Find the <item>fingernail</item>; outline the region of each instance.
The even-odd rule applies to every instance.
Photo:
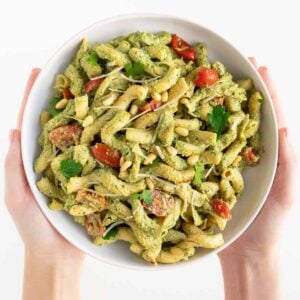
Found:
[[[12,144],[14,137],[14,129],[10,129],[9,134],[9,138],[10,144]]]
[[[267,66],[262,66],[259,68],[261,71],[268,72],[268,70]]]
[[[281,129],[285,138],[287,138],[288,133],[288,129],[289,128],[285,127]]]

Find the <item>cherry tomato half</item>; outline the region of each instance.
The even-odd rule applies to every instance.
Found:
[[[71,92],[69,88],[65,88],[62,92],[64,100],[65,99],[73,99],[74,97],[74,96]]]
[[[99,214],[91,213],[93,214],[88,214],[86,217],[85,225],[87,232],[89,235],[94,237],[101,236],[103,235],[106,229],[102,222],[100,218],[100,214]]]
[[[65,148],[71,146],[75,144],[79,141],[82,131],[82,130],[79,126],[70,124],[68,125],[64,125],[54,128],[49,134],[48,138],[52,144],[59,148]]]
[[[174,206],[174,199],[172,196],[157,189],[155,189],[151,194],[153,202],[152,204],[146,204],[143,200],[143,206],[149,211],[155,215],[159,217],[163,217],[167,215],[172,207]]]
[[[140,108],[140,112],[148,111],[151,112],[149,111],[154,111],[156,109],[161,106],[162,102],[161,101],[151,100],[150,102],[145,104],[141,107]]]
[[[78,190],[77,194],[76,195],[76,201],[80,203],[85,203],[93,207],[95,207],[100,211],[106,208],[106,198],[103,196],[91,193],[91,192],[84,190]]]
[[[211,204],[213,209],[216,214],[225,219],[231,219],[231,213],[229,208],[227,204],[221,199],[217,198],[213,198],[211,201]]]
[[[171,45],[175,52],[180,56],[189,60],[195,61],[194,60],[196,59],[196,52],[194,48],[188,43],[176,35],[174,35],[176,34],[172,35]]]
[[[113,168],[119,168],[120,166],[120,161],[121,157],[120,153],[116,150],[109,147],[104,144],[100,143],[96,143],[91,149],[92,152],[95,158],[99,161]]]
[[[203,67],[201,68],[200,68],[198,72],[197,72],[195,84],[199,87],[201,88],[205,88],[210,86],[217,82],[219,80],[219,76],[216,70]]]
[[[87,94],[91,92],[92,91],[93,91],[98,88],[104,79],[105,78],[98,78],[100,79],[90,80],[85,84],[85,93],[87,93]]]

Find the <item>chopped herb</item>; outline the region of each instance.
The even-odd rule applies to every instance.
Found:
[[[94,52],[92,53],[87,57],[87,61],[90,65],[95,66],[99,65],[98,64],[98,59],[99,59],[98,55]]]
[[[56,104],[60,101],[60,98],[56,97],[52,97],[49,101],[49,105],[48,112],[53,116],[55,116],[59,114],[62,110],[57,109],[55,108]]]
[[[201,185],[202,183],[202,178],[204,169],[204,165],[202,163],[198,163],[194,166],[195,174],[192,184],[193,183],[195,185]]]
[[[146,204],[152,204],[153,202],[152,196],[152,192],[149,190],[144,190],[143,192],[139,193],[132,194],[131,197],[133,199],[139,200],[143,200]]]
[[[67,160],[62,160],[60,164],[60,171],[64,177],[65,177],[68,179],[75,176],[79,175],[83,168],[81,164],[72,159],[65,159]]]
[[[157,157],[152,163],[147,166],[150,167],[155,167],[159,166],[160,162],[160,161]]]
[[[208,120],[210,123],[212,127],[217,134],[217,137],[218,139],[225,129],[227,121],[230,115],[229,111],[228,113],[222,105],[218,105],[214,107],[212,113],[209,113],[208,116]]]
[[[116,236],[118,232],[118,228],[116,227],[113,228],[109,231],[107,232],[105,236],[103,236],[104,241],[105,240],[109,240],[111,238]]]
[[[144,64],[143,64],[139,62],[134,62],[132,63],[126,63],[124,67],[128,75],[134,77],[144,75],[145,71],[145,69]]]
[[[259,100],[258,98],[258,102],[262,104],[263,102],[264,104],[264,98],[260,98]]]

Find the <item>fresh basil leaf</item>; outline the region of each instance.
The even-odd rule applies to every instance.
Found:
[[[209,113],[208,116],[208,120],[210,123],[212,127],[217,134],[217,137],[218,139],[225,129],[227,121],[230,115],[230,113],[226,111],[224,107],[222,105],[218,105],[214,107],[212,113]]]
[[[87,61],[90,65],[95,66],[99,65],[98,64],[98,59],[99,59],[98,55],[94,52],[92,53],[87,57]]]
[[[62,110],[57,109],[55,108],[56,104],[60,101],[60,98],[56,97],[52,97],[49,101],[49,105],[48,112],[53,116],[55,116],[59,114]]]
[[[193,183],[195,185],[201,185],[202,181],[202,178],[204,169],[204,165],[202,163],[198,163],[194,166],[195,174],[192,184]]]
[[[260,98],[259,100],[258,98],[258,102],[261,104],[265,103],[264,102],[264,98]]]
[[[130,196],[133,199],[138,200],[142,200],[147,204],[152,204],[153,202],[152,196],[152,192],[149,190],[144,190],[143,192],[139,193],[135,193]]]
[[[105,240],[110,240],[110,238],[115,237],[117,235],[118,231],[118,230],[117,226],[113,228],[108,232],[107,233],[104,237],[103,235],[103,239]]]
[[[60,164],[60,171],[64,177],[65,177],[68,179],[75,176],[79,175],[83,168],[81,164],[72,159],[65,159],[67,160],[62,160]]]
[[[139,62],[134,62],[132,63],[126,63],[124,67],[128,75],[134,77],[141,76],[145,74],[145,68],[144,64],[143,64]]]

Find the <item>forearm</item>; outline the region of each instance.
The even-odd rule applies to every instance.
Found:
[[[74,260],[70,257],[53,255],[45,256],[38,255],[26,252],[25,255],[24,278],[23,289],[23,300],[38,300],[42,299],[45,300],[58,300],[71,299],[73,300],[80,299],[80,276],[82,264],[82,261]]]
[[[261,300],[277,300],[282,299],[281,294],[279,278],[279,267],[278,260],[276,255],[270,255],[262,257],[261,255],[255,255],[251,256],[237,257],[221,256],[220,259],[224,281],[225,299],[228,300],[250,300],[254,299]]]

